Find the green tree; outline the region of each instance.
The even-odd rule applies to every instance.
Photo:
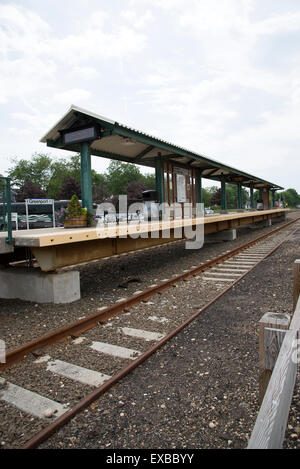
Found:
[[[63,184],[66,179],[75,179],[80,185],[80,155],[74,155],[69,158],[65,159],[65,158],[54,160],[52,161],[50,170],[51,176],[48,182],[46,189],[48,197],[56,199],[59,198],[59,195],[62,189]]]
[[[133,181],[141,181],[143,176],[137,166],[129,163],[129,164],[118,161],[112,161],[109,165],[106,177],[108,190],[111,195],[117,196],[121,194],[126,194],[126,188],[129,183]]]
[[[140,181],[144,184],[145,188],[149,190],[155,190],[156,188],[156,181],[155,174],[152,174],[148,173],[144,175],[143,174]]]
[[[12,179],[12,183],[18,188],[22,188],[26,182],[30,181],[34,185],[41,187],[42,190],[46,190],[49,180],[51,177],[51,166],[52,160],[48,155],[35,153],[30,160],[20,159],[22,160],[13,159],[12,162],[14,166],[8,170],[8,176]]]
[[[81,198],[81,187],[77,180],[73,178],[68,178],[66,179],[65,179],[62,185],[60,195],[59,193],[59,198],[62,200],[71,200],[71,199],[74,194],[79,198]]]
[[[18,202],[23,202],[27,199],[32,198],[46,198],[47,196],[45,191],[41,189],[42,188],[38,185],[33,183],[29,180],[27,180],[17,193],[16,200]]]
[[[207,207],[211,205],[211,199],[213,195],[218,189],[218,187],[216,186],[210,186],[212,187],[202,188],[202,199],[205,207]]]
[[[95,203],[101,203],[107,199],[109,198],[109,192],[108,187],[107,178],[105,174],[100,174],[93,170],[92,171],[92,181],[93,199]]]
[[[295,189],[291,188],[290,188],[285,191],[281,193],[282,199],[282,200],[288,204],[288,207],[294,207],[299,204],[300,204],[300,196]]]

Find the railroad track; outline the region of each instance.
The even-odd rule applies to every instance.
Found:
[[[165,280],[118,302],[94,314],[25,344],[7,353],[6,363],[0,365],[0,415],[2,410],[5,417],[0,425],[0,442],[6,448],[8,440],[10,447],[32,448],[36,447],[77,414],[87,407],[185,327],[214,302],[224,294],[261,262],[269,256],[300,227],[299,218],[267,233],[244,245],[173,277]],[[195,292],[199,292],[197,304],[193,303]],[[178,298],[185,308],[178,306]]]

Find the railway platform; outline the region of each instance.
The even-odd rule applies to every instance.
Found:
[[[209,244],[198,252],[185,251],[183,242],[166,245],[147,251],[143,250],[120,258],[112,258],[84,266],[81,270],[85,285],[82,299],[69,305],[35,305],[14,300],[8,301],[0,300],[2,338],[7,344],[6,363],[1,367],[0,414],[3,447],[38,447],[45,442],[45,447],[130,448],[240,448],[246,446],[257,415],[258,375],[257,322],[267,310],[289,313],[292,303],[292,266],[299,244],[299,214],[292,212],[288,217],[288,223],[281,223],[275,228],[265,227],[257,232],[241,227],[238,239],[224,243]],[[289,424],[293,429],[290,443],[296,443],[297,415]],[[131,279],[140,283],[129,283],[125,293],[123,282]],[[54,431],[59,432],[47,441]]]
[[[274,209],[261,211],[249,211],[208,216],[203,218],[178,219],[167,221],[159,221],[150,225],[146,223],[96,227],[71,229],[57,228],[17,231],[13,232],[13,246],[7,246],[2,232],[3,239],[0,238],[0,264],[4,267],[0,271],[0,298],[16,298],[47,303],[67,303],[78,300],[80,296],[80,281],[79,274],[74,272],[60,272],[63,268],[99,259],[105,258],[172,242],[185,238],[185,231],[187,227],[192,235],[198,229],[204,243],[209,240],[216,241],[236,239],[236,228],[247,225],[256,227],[269,226],[274,222],[285,220],[287,209]],[[22,262],[29,258],[35,260],[39,269],[24,267]],[[10,263],[21,262],[20,267],[9,267]],[[68,288],[60,288],[61,284],[68,285]]]

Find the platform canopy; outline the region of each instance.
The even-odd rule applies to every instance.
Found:
[[[182,164],[188,167],[198,169],[201,173],[201,177],[218,181],[224,181],[228,183],[239,183],[244,186],[259,188],[267,187],[268,189],[279,190],[284,188],[273,183],[231,167],[213,159],[175,145],[124,125],[76,106],[72,105],[69,110],[59,121],[40,141],[49,145],[47,146],[81,153],[82,142],[89,142],[91,155],[152,167],[156,167],[158,157],[162,161],[169,161]]]

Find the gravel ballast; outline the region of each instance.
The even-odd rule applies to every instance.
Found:
[[[258,346],[257,323],[264,313],[269,311],[291,313],[292,309],[293,261],[300,256],[300,236],[299,232],[286,242],[270,257],[258,266],[230,291],[205,311],[183,331],[143,364],[77,417],[41,446],[45,448],[149,449],[195,448],[204,449],[246,448],[258,413]],[[298,376],[284,444],[284,448],[300,448],[299,376]]]
[[[220,300],[140,367],[65,427],[42,447],[51,448],[245,448],[257,414],[258,369],[257,322],[266,311],[291,312],[292,292],[292,263],[299,256],[299,235],[295,234],[291,243],[286,241],[279,250],[257,267]],[[82,300],[67,306],[43,305],[14,301],[3,302],[9,306],[0,312],[6,320],[4,330],[9,343],[15,346],[48,331],[49,323],[52,330],[96,311],[101,307],[149,286],[222,253],[258,236],[270,229],[250,231],[242,228],[238,241],[209,245],[191,256],[181,243],[94,263],[80,267],[82,274]],[[126,360],[101,357],[95,352],[85,354],[83,349],[95,339],[113,343],[115,339],[112,326],[142,328],[160,333],[165,333],[198,310],[224,288],[202,280],[200,276],[178,284],[150,300],[131,309],[130,313],[112,319],[105,327],[88,331],[84,336],[84,342],[75,346],[71,343],[58,344],[49,351],[51,357],[61,359],[112,375],[116,368],[127,365]],[[34,391],[38,385],[37,392],[71,406],[90,391],[84,386],[73,386],[69,380],[44,374],[43,365],[33,364],[34,358],[29,356],[26,363],[16,365],[3,376],[10,381]],[[0,404],[1,428],[9,428],[9,437],[1,447],[17,447],[27,441],[27,433],[22,435],[17,423],[21,413],[6,414],[5,406]],[[299,409],[295,395],[285,445],[293,448],[299,446]],[[142,351],[145,344],[138,338],[119,336],[123,346]],[[46,425],[26,416],[23,420],[30,436]],[[16,316],[20,319],[22,304],[27,310],[22,322],[16,325]],[[152,318],[161,314],[168,322],[159,323]],[[269,269],[275,278],[269,279]],[[43,317],[43,322],[37,321],[37,317]],[[299,214],[291,213],[289,219]],[[11,313],[13,305],[17,312]]]

